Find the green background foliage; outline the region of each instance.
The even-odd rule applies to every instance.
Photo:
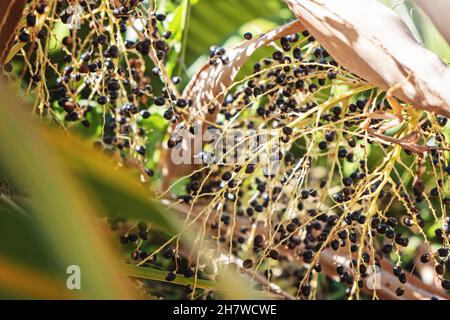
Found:
[[[145,220],[167,238],[177,233],[178,227],[172,218],[151,197],[150,189],[139,185],[137,173],[115,167],[111,158],[97,154],[79,140],[55,131],[46,132],[31,119],[11,96],[10,91],[2,85],[0,107],[0,172],[3,177],[0,192],[0,266],[11,275],[22,279],[20,288],[15,287],[0,275],[0,297],[13,298],[50,298],[54,297],[97,298],[127,298],[134,297],[133,291],[123,282],[124,275],[161,281],[164,277],[161,271],[121,265],[119,261],[119,254],[113,249],[118,246],[117,239],[111,240],[100,230],[92,226],[92,220],[107,217],[114,219],[120,217]],[[167,28],[173,32],[169,45],[173,48],[166,65],[170,74],[182,76],[184,84],[207,59],[210,45],[230,46],[242,40],[242,35],[246,30],[258,34],[291,20],[293,16],[281,0],[160,0],[158,10],[168,12]],[[395,10],[399,13],[420,41],[446,61],[450,61],[450,47],[441,36],[427,16],[409,0],[395,6]],[[148,153],[154,155],[149,167],[155,167],[159,160],[157,150],[165,137],[167,125],[160,114],[156,113],[144,122],[144,127],[149,133],[147,144]],[[66,276],[65,267],[75,262],[82,267],[84,281],[82,295],[73,294],[64,289]],[[93,124],[90,130],[76,128],[84,138],[93,140],[99,133],[100,114],[93,113],[90,119]],[[68,33],[62,24],[53,31],[58,40]],[[61,57],[61,49],[55,41],[51,54],[52,58]],[[382,156],[382,152],[374,146],[370,157],[375,161]],[[247,65],[267,54],[266,48],[255,55]],[[216,284],[204,280],[199,287],[214,288]],[[343,298],[342,288],[333,293],[334,298]],[[392,6],[398,1],[384,0],[385,5]],[[180,280],[182,285],[191,284],[190,280]],[[16,70],[20,70],[19,62],[14,62]],[[34,280],[25,276],[36,275]],[[242,73],[250,71],[246,66]]]

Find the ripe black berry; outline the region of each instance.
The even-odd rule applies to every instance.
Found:
[[[326,150],[328,147],[328,143],[326,141],[323,141],[319,142],[318,146],[320,150]]]
[[[450,290],[450,281],[448,280],[442,280],[442,283],[441,284],[444,289],[449,290]]]
[[[30,35],[24,31],[22,31],[19,35],[19,37],[18,37],[21,42],[29,42],[30,40]]]
[[[143,119],[148,119],[151,115],[149,111],[147,110],[143,110],[140,112],[140,116],[141,115]]]
[[[187,100],[183,99],[178,99],[176,103],[176,106],[180,108],[185,108],[188,104]]]
[[[169,259],[173,257],[174,255],[174,253],[172,249],[168,248],[164,251],[163,256],[165,257],[163,258]]]
[[[156,106],[164,106],[166,102],[166,99],[163,97],[161,96],[156,98],[154,103],[155,103]]]
[[[293,57],[298,60],[301,60],[302,58],[301,52],[300,48],[295,48],[293,51]]]
[[[448,120],[448,118],[442,116],[438,116],[437,119],[439,124],[443,127],[447,124]]]
[[[26,16],[27,25],[30,27],[32,27],[36,25],[36,16],[32,13],[28,13]]]
[[[318,58],[322,57],[323,53],[323,49],[319,47],[318,47],[316,48],[315,48],[313,52],[316,58]]]
[[[232,173],[228,171],[229,172],[225,172],[222,176],[222,180],[227,181],[229,181],[232,177]]]
[[[99,98],[98,96],[97,102],[101,105],[105,105],[107,102],[107,97],[105,96],[100,96]]]
[[[303,253],[303,260],[307,263],[311,262],[313,260],[313,256],[314,256],[313,252],[309,250],[308,250],[304,252]]]
[[[246,259],[245,261],[244,259],[242,266],[244,269],[248,269],[252,268],[253,264],[253,261],[250,259]]]
[[[164,113],[163,115],[164,119],[169,120],[171,120],[173,118],[174,114],[173,110],[171,109],[167,109]]]
[[[439,248],[438,251],[438,255],[442,258],[444,258],[448,256],[449,252],[450,251],[446,248]]]
[[[146,231],[140,231],[139,233],[139,237],[143,240],[147,240],[148,238],[148,232]]]
[[[37,38],[41,40],[42,40],[46,39],[47,35],[47,33],[45,29],[40,30],[37,34]]]
[[[282,128],[283,133],[287,135],[291,135],[293,131],[291,127],[286,126]]]
[[[311,291],[311,286],[308,284],[305,285],[301,287],[301,291],[302,295],[304,295],[306,297],[310,295]]]
[[[442,264],[438,264],[435,266],[435,270],[437,274],[442,275],[444,274],[445,270],[444,266]]]
[[[8,73],[12,72],[13,68],[12,64],[11,63],[7,63],[3,66],[3,70],[7,73]]]
[[[44,13],[47,6],[48,5],[44,2],[40,3],[36,6],[36,11],[38,14],[42,14]]]
[[[120,238],[120,242],[123,244],[129,243],[128,242],[128,237],[126,235],[122,235]]]
[[[423,254],[420,258],[420,261],[423,263],[428,263],[430,260],[430,255],[427,253]]]
[[[176,274],[172,272],[169,272],[165,278],[165,280],[170,282],[175,280],[176,276]]]
[[[281,61],[283,58],[283,53],[279,51],[275,51],[272,56],[274,60]]]
[[[245,172],[246,174],[250,174],[254,172],[255,170],[255,166],[254,164],[250,164],[248,165],[247,166]]]
[[[157,15],[156,13],[156,19],[161,22],[165,20],[166,19],[166,15],[162,13],[158,13]]]
[[[243,39],[250,40],[251,40],[253,36],[252,33],[249,32],[245,32],[243,37],[245,38]]]
[[[107,52],[110,57],[114,58],[118,58],[119,54],[119,49],[116,45],[112,45],[108,48]]]
[[[138,236],[135,234],[131,233],[128,235],[128,239],[130,242],[134,242],[138,240]]]
[[[345,184],[343,185],[348,187],[351,186],[353,184],[353,180],[352,179],[348,177],[344,177],[342,181],[342,183]]]
[[[278,260],[279,258],[279,254],[277,250],[271,250],[269,254],[270,258],[272,258],[274,260]]]
[[[404,289],[400,287],[396,289],[396,295],[399,296],[403,296],[404,294]]]

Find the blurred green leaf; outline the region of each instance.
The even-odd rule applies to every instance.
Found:
[[[128,218],[141,219],[151,223],[166,233],[173,234],[178,230],[176,220],[169,212],[165,212],[159,204],[152,200],[152,192],[139,183],[137,177],[124,168],[116,165],[118,159],[109,157],[98,152],[84,143],[73,137],[52,133],[47,135],[48,142],[56,146],[66,162],[66,169],[69,169],[79,180],[83,187],[83,190],[89,191],[90,196],[97,200],[103,207],[108,215],[113,216],[120,216]]]
[[[4,197],[0,207],[0,233],[11,241],[4,241],[0,247],[0,257],[13,257],[14,264],[26,269],[27,274],[43,274],[45,279],[55,277],[58,288],[64,288],[66,276],[65,269],[68,265],[75,264],[81,266],[83,289],[77,297],[92,298],[119,298],[130,297],[129,291],[123,284],[121,277],[127,275],[159,280],[164,280],[166,273],[156,270],[145,270],[141,267],[128,266],[134,271],[126,273],[117,262],[96,223],[95,216],[120,216],[135,219],[142,219],[169,235],[176,234],[179,230],[176,216],[163,209],[152,199],[153,195],[149,188],[139,183],[136,175],[131,174],[132,170],[120,166],[117,158],[104,155],[72,136],[66,135],[55,130],[43,130],[17,108],[18,104],[5,93],[2,86],[0,91],[6,98],[0,106],[3,112],[0,129],[1,151],[9,156],[1,158],[2,168],[10,171],[13,178],[30,191],[32,196],[25,203],[25,208]],[[218,288],[211,282],[198,279],[197,283],[199,288]],[[254,290],[247,289],[239,293],[248,298],[256,297]],[[8,284],[0,279],[0,296],[4,295],[3,291]],[[193,240],[194,233],[190,232],[183,239],[188,242]],[[17,242],[15,235],[23,232],[27,235]],[[232,283],[232,275],[225,274],[226,283]],[[55,292],[49,284],[49,292],[43,297],[49,297]],[[36,292],[35,288],[24,288],[25,293]],[[179,276],[180,284],[189,284],[192,280],[183,281]],[[30,251],[29,243],[35,244],[36,248]],[[63,289],[60,293],[64,297],[69,293]],[[154,127],[161,124],[155,119]],[[19,145],[14,140],[25,141]],[[7,296],[11,297],[12,293],[8,291]],[[243,277],[240,282],[247,280]]]
[[[126,265],[127,274],[132,277],[150,280],[170,282],[166,280],[167,272],[150,267],[143,267],[132,265]],[[212,281],[200,279],[196,281],[192,278],[187,278],[182,275],[177,275],[177,277],[172,281],[170,283],[181,285],[193,285],[195,284],[197,288],[215,290],[221,290],[218,284]]]
[[[411,9],[410,11],[411,2],[409,1],[387,0],[378,0],[380,1],[397,12],[397,13],[404,21],[413,34],[419,43],[423,44],[423,40],[421,35],[413,19]]]
[[[436,28],[433,23],[428,16],[424,13],[422,9],[415,5],[411,5],[411,10],[413,10],[413,20],[419,31],[424,43],[424,46],[431,50],[437,54],[443,59],[448,62],[450,62],[450,46],[440,33]]]
[[[188,25],[190,17],[191,5],[191,0],[183,0],[181,4],[174,10],[173,15],[173,19],[168,28],[168,30],[172,32],[172,36],[170,41],[170,45],[175,49],[171,51],[166,67],[168,74],[172,76],[176,75],[181,76],[181,71],[185,66],[185,58],[187,43],[187,37]]]
[[[0,123],[0,151],[2,155],[0,164],[23,188],[31,190],[30,210],[33,215],[31,224],[39,229],[39,237],[48,245],[39,247],[52,255],[55,278],[59,279],[60,284],[64,284],[67,276],[66,269],[69,265],[78,265],[82,271],[82,289],[79,293],[88,298],[125,298],[132,297],[131,291],[120,278],[120,272],[112,251],[101,232],[92,222],[92,218],[100,211],[89,198],[81,187],[66,170],[65,165],[52,145],[45,142],[43,131],[21,110],[22,106],[12,97],[4,85],[0,83],[0,94],[2,98],[0,105],[1,114]],[[23,262],[35,249],[29,241],[23,250],[9,252],[10,258],[17,262]],[[19,227],[27,225],[18,221],[10,229],[9,233],[16,233],[16,237],[20,239],[21,231]],[[8,253],[3,246],[1,254],[3,260]],[[62,290],[61,295],[68,294]],[[26,262],[25,267],[31,267]]]
[[[427,48],[434,52],[447,62],[450,62],[450,46],[424,11],[410,0],[403,1],[391,0],[378,0],[394,10],[400,15],[419,42],[423,44]]]
[[[188,30],[186,60],[187,65],[191,64],[200,56],[209,53],[209,49],[212,44],[221,45],[225,43],[227,39],[238,31],[245,24],[256,19],[264,19],[276,21],[278,25],[285,19],[289,17],[290,13],[282,15],[281,10],[287,8],[281,1],[277,0],[199,0],[196,4],[192,4]],[[253,32],[256,30],[248,30]]]

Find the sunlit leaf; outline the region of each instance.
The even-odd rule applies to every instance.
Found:
[[[399,16],[375,0],[360,1],[356,0],[344,0],[340,1],[326,0],[285,0],[289,5],[291,9],[311,33],[339,63],[352,72],[385,90],[396,86],[400,86],[394,91],[395,96],[410,103],[417,108],[434,112],[446,116],[450,116],[450,67],[444,63],[433,53],[420,46]],[[370,15],[364,14],[370,11]]]

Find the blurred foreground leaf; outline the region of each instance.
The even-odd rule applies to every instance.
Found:
[[[170,237],[179,233],[176,215],[170,213],[153,200],[151,190],[141,184],[132,170],[118,165],[121,161],[96,151],[75,137],[64,134],[54,129],[44,130],[21,110],[22,106],[8,95],[4,86],[0,84],[0,94],[5,97],[0,105],[3,116],[0,120],[0,152],[5,155],[0,161],[1,172],[7,172],[7,176],[29,193],[30,197],[11,198],[0,194],[0,267],[2,271],[0,278],[0,297],[13,298],[82,298],[111,299],[132,298],[133,294],[126,284],[126,276],[165,281],[166,272],[147,268],[120,264],[106,240],[108,237],[97,217],[119,215],[126,218],[144,220]],[[82,291],[70,291],[66,289],[66,268],[70,265],[79,265],[82,272]],[[215,282],[197,279],[197,288],[221,290]],[[256,297],[254,290],[246,289],[240,291],[239,295],[248,298]],[[193,284],[194,279],[184,279],[180,276],[175,284]],[[224,275],[225,282],[232,283],[232,275]],[[195,233],[189,232],[188,236],[182,238],[189,242]],[[235,298],[237,293],[231,292],[226,297]],[[229,292],[230,288],[224,285],[224,290]],[[31,281],[22,281],[28,277]]]
[[[442,9],[439,17],[435,15],[439,13],[440,5],[445,4],[442,0],[438,6],[431,5],[430,6],[431,1],[424,1],[420,0],[415,2],[411,0],[402,1],[390,0],[378,0],[397,12],[420,43],[438,55],[447,62],[450,62],[450,45],[436,27],[436,25],[442,26],[445,21],[446,11]],[[431,9],[430,13],[434,15],[434,18],[439,19],[439,21],[433,21],[416,3],[425,6],[427,9]],[[448,31],[444,28],[441,28],[442,31]]]
[[[149,267],[143,267],[132,265],[126,265],[127,274],[132,277],[143,279],[159,281],[169,282],[165,280],[168,272]],[[196,283],[196,287],[202,289],[221,290],[215,282],[206,280],[198,279]],[[177,277],[172,281],[170,283],[181,285],[194,285],[194,278],[187,278],[182,275],[177,275]]]
[[[13,213],[14,218],[5,215],[5,211],[1,211],[2,228],[6,229],[2,235],[0,258],[3,262],[1,274],[13,274],[19,270],[16,266],[13,271],[9,266],[20,264],[30,279],[29,286],[44,272],[49,273],[44,278],[54,278],[60,289],[60,297],[65,297],[69,292],[65,287],[67,277],[66,270],[69,265],[78,265],[81,270],[81,290],[73,291],[77,297],[102,299],[111,298],[132,298],[133,294],[121,275],[120,267],[117,263],[111,248],[92,219],[101,211],[84,191],[82,187],[66,169],[66,165],[58,154],[54,146],[46,143],[44,131],[21,110],[22,106],[12,97],[4,85],[0,83],[0,94],[2,98],[0,105],[1,114],[0,121],[0,166],[20,187],[29,191],[31,195],[29,203],[30,217],[19,216]],[[53,286],[18,291],[23,276],[18,276],[16,281],[11,283],[11,277],[0,277],[0,292],[7,297],[16,297],[47,298],[45,291]],[[34,255],[35,251],[41,251],[44,255]],[[31,254],[36,259],[28,259]]]
[[[257,18],[278,17],[276,15],[283,6],[280,1],[268,0],[263,1],[257,0],[199,0],[193,2],[191,12],[188,29],[187,58],[188,66],[197,57],[203,54],[207,54],[210,46],[214,44],[222,44],[224,40],[230,36],[240,28],[244,24]]]

